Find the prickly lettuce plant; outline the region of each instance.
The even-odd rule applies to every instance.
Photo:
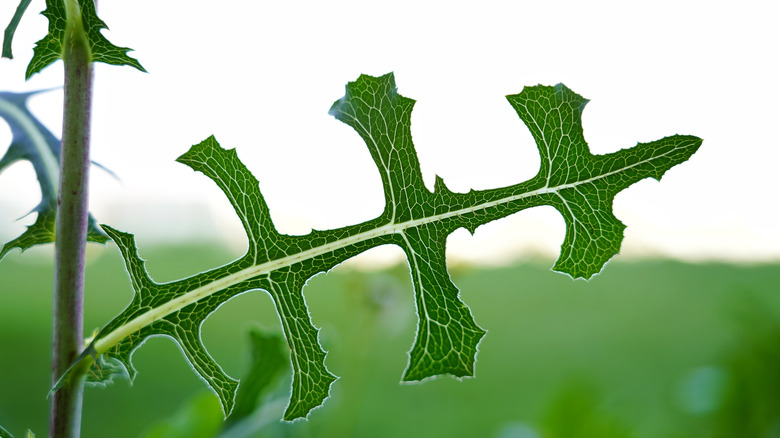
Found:
[[[165,335],[177,341],[193,368],[219,396],[226,414],[231,412],[238,382],[226,374],[207,352],[200,340],[200,327],[207,317],[228,299],[250,290],[263,290],[273,298],[291,353],[293,380],[291,398],[284,418],[290,420],[304,417],[326,399],[335,377],[324,365],[325,353],[318,341],[318,330],[312,323],[302,292],[307,280],[370,248],[387,244],[398,245],[405,252],[411,272],[418,316],[418,329],[403,381],[419,381],[446,374],[458,377],[473,376],[478,344],[486,332],[477,324],[446,270],[445,245],[447,236],[461,226],[473,232],[480,225],[538,205],[552,205],[563,215],[567,229],[560,256],[553,269],[578,278],[591,278],[619,251],[624,225],[611,213],[614,196],[629,185],[648,177],[660,179],[666,170],[692,156],[702,141],[695,137],[677,135],[605,155],[591,155],[582,135],[581,114],[587,101],[562,85],[526,87],[520,94],[508,96],[509,102],[534,136],[542,159],[540,171],[533,179],[512,186],[466,193],[451,192],[440,177],[431,192],[423,184],[418,161],[411,139],[410,122],[414,101],[398,94],[392,73],[381,77],[362,76],[346,86],[346,95],[334,103],[329,114],[354,128],[365,142],[381,176],[385,199],[384,213],[370,221],[333,230],[316,230],[302,237],[277,233],[256,179],[239,160],[235,149],[224,150],[213,136],[192,147],[177,160],[212,179],[230,200],[246,231],[249,247],[245,256],[227,265],[182,280],[159,284],[148,276],[132,235],[103,226],[123,255],[135,294],[131,304],[101,330],[80,357],[75,368],[90,368],[89,377],[99,381],[113,377],[104,364],[119,362],[133,379],[132,353],[150,336]]]
[[[120,65],[130,65],[143,71],[140,64],[125,53],[129,50],[112,45],[100,32],[107,26],[97,17],[94,0],[47,0],[44,15],[49,20],[48,34],[37,43],[26,73],[27,78],[61,58],[64,65],[64,102],[61,146],[58,151],[50,149],[51,136],[40,135],[40,126],[27,124],[20,130],[13,130],[15,144],[3,159],[5,165],[19,158],[29,158],[34,164],[41,184],[43,200],[36,210],[38,214],[35,224],[24,234],[4,247],[1,254],[14,247],[24,248],[55,239],[55,251],[52,381],[66,371],[83,346],[83,307],[85,248],[87,239],[103,241],[107,238],[89,224],[88,189],[91,102],[92,98],[92,61]],[[77,375],[51,397],[50,435],[57,437],[79,436],[84,378]],[[22,0],[4,35],[3,56],[10,58],[13,34],[30,1]],[[15,122],[29,122],[27,115],[17,110]],[[56,180],[56,219],[52,208]],[[59,157],[59,173],[55,164],[54,157]],[[34,136],[25,141],[24,134]]]
[[[0,251],[0,260],[15,247],[24,250],[35,245],[54,242],[58,184],[60,168],[60,140],[32,115],[26,106],[27,100],[39,92],[18,93],[0,92],[0,116],[9,124],[12,134],[12,142],[4,156],[0,160],[0,172],[18,161],[25,160],[30,162],[37,176],[42,197],[41,202],[29,213],[37,213],[35,222],[21,235],[5,244]],[[88,241],[105,243],[109,237],[98,227],[95,219],[89,214],[88,221]]]
[[[175,282],[157,283],[148,275],[132,235],[102,224],[102,229],[115,243],[124,258],[134,294],[130,305],[94,335],[79,354],[73,354],[66,368],[58,367],[57,381],[52,391],[54,397],[83,380],[103,384],[118,376],[136,377],[131,355],[151,336],[167,336],[176,342],[195,371],[219,397],[225,416],[233,412],[239,382],[226,374],[205,349],[199,332],[204,321],[230,298],[251,291],[265,291],[274,301],[286,339],[294,377],[285,420],[304,418],[324,402],[336,377],[327,368],[318,330],[313,324],[302,292],[307,281],[316,274],[328,271],[348,259],[378,245],[398,245],[406,255],[415,292],[418,328],[402,380],[421,381],[445,374],[460,378],[473,376],[479,343],[486,333],[477,323],[448,275],[445,257],[446,238],[461,227],[472,232],[481,225],[531,207],[549,205],[557,209],[566,221],[566,234],[554,270],[579,278],[592,278],[619,250],[625,226],[611,213],[615,194],[644,178],[660,179],[666,171],[689,158],[702,143],[694,136],[676,135],[604,155],[592,155],[583,137],[581,114],[588,101],[563,85],[524,87],[520,93],[507,96],[508,102],[534,137],[542,161],[538,174],[527,181],[506,187],[460,193],[451,191],[438,176],[432,190],[425,188],[410,129],[414,100],[399,94],[392,73],[379,77],[363,76],[347,84],[345,95],[333,104],[329,114],[353,128],[364,141],[381,177],[386,207],[378,217],[356,225],[295,236],[278,233],[272,221],[258,181],[240,160],[235,149],[224,149],[213,136],[190,148],[177,161],[210,178],[228,198],[243,225],[248,241],[247,254],[231,263]],[[73,29],[83,33],[84,45],[90,49],[87,60],[141,66],[122,49],[110,45],[99,33],[104,24],[95,16],[91,0],[48,1],[46,15],[50,20],[50,34],[38,44],[28,75],[56,59],[46,47],[62,50],[56,41],[68,41]],[[62,167],[66,166],[64,132]]]

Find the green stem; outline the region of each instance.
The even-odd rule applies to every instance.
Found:
[[[55,275],[53,336],[52,383],[56,382],[66,371],[82,349],[83,335],[83,316],[85,256],[87,234],[88,200],[89,142],[92,83],[92,72],[89,46],[80,19],[80,13],[77,6],[69,17],[63,51],[64,71],[64,110],[55,248]],[[50,417],[50,436],[75,438],[80,436],[84,373],[72,375],[67,383],[52,395]]]

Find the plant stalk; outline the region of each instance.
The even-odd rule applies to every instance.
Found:
[[[63,53],[64,69],[64,109],[60,175],[56,224],[53,335],[52,385],[62,376],[83,348],[83,318],[85,263],[88,215],[88,178],[90,163],[89,149],[92,87],[92,72],[89,46],[82,24],[78,5],[69,17]],[[50,417],[50,437],[76,438],[80,436],[81,416],[83,397],[84,374],[74,373],[66,384],[52,395]],[[65,0],[73,5],[73,0]]]

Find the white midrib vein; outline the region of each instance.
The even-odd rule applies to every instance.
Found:
[[[661,158],[673,152],[674,148],[660,155],[651,157],[628,166],[587,179],[573,183],[543,188],[503,198],[466,208],[397,224],[389,223],[374,229],[304,251],[244,269],[217,279],[182,295],[131,320],[95,342],[94,347],[97,354],[102,354],[125,338],[156,321],[172,313],[228,287],[314,257],[378,237],[401,233],[408,229],[453,217],[460,216],[499,205],[535,196],[553,193],[557,194],[563,190],[583,185]]]

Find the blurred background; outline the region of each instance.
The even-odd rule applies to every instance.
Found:
[[[173,160],[212,133],[224,147],[233,148],[258,178],[278,230],[292,235],[357,223],[377,216],[383,207],[379,175],[358,135],[326,113],[359,73],[379,75],[394,71],[400,94],[417,100],[411,126],[427,185],[439,174],[452,190],[484,189],[522,182],[538,172],[539,158],[532,138],[504,98],[528,85],[563,83],[590,100],[584,114],[585,135],[594,153],[606,153],[677,133],[701,136],[705,142],[691,160],[667,172],[662,183],[646,179],[619,194],[614,212],[628,227],[620,255],[587,284],[549,272],[565,232],[562,218],[551,208],[532,209],[479,228],[474,236],[460,229],[447,242],[452,277],[481,325],[490,331],[480,348],[477,378],[461,382],[446,378],[411,386],[398,384],[414,334],[415,319],[408,273],[398,247],[377,248],[310,282],[306,293],[315,323],[322,328],[329,368],[342,378],[333,386],[333,397],[306,422],[261,428],[255,436],[358,436],[639,437],[780,436],[780,401],[778,397],[780,254],[775,169],[780,153],[777,135],[780,66],[773,55],[780,33],[774,22],[778,7],[769,1],[721,2],[480,2],[298,2],[268,3],[140,0],[132,3],[100,1],[99,13],[112,29],[103,33],[116,45],[130,47],[149,73],[98,64],[95,70],[92,158],[117,174],[118,180],[95,167],[91,176],[91,210],[98,220],[134,234],[155,280],[172,280],[232,261],[246,249],[240,223],[216,185]],[[0,264],[0,423],[19,435],[26,426],[41,434],[46,430],[50,317],[51,247],[10,253]],[[89,390],[85,402],[84,436],[139,436],[146,433],[173,436],[172,425],[205,395],[204,409],[214,409],[213,400],[170,341],[153,339],[134,356],[140,373],[132,389],[124,381],[107,390]],[[281,330],[269,299],[260,292],[232,299],[204,325],[205,344],[230,374],[239,378],[248,367],[248,327]],[[114,246],[89,248],[87,330],[103,325],[130,300],[129,284]],[[36,90],[62,86],[61,62],[24,82],[24,74],[34,43],[46,34],[43,0],[33,0],[14,40],[15,59],[0,61],[0,90]],[[0,174],[0,243],[19,235],[35,217],[22,217],[41,200],[32,166],[21,162]],[[62,91],[57,89],[31,98],[30,108],[58,136],[61,130]],[[9,129],[0,121],[0,156],[10,142]],[[0,26],[8,22],[17,4],[0,6]]]

